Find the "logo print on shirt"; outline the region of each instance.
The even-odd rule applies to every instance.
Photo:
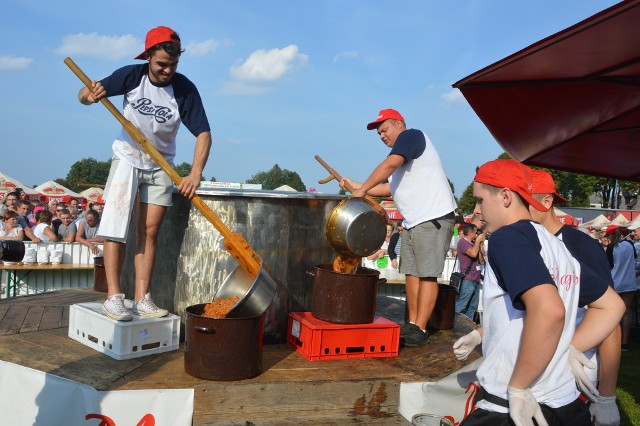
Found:
[[[569,293],[572,287],[578,286],[580,281],[579,277],[575,274],[568,274],[560,275],[558,268],[550,268],[549,271],[551,276],[558,288],[562,288]]]
[[[154,116],[157,123],[164,123],[171,119],[173,115],[168,107],[158,106],[153,105],[151,100],[146,98],[141,98],[135,103],[131,103],[132,108],[138,111],[141,115]]]

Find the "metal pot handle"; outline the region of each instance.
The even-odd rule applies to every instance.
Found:
[[[306,274],[311,276],[315,278],[316,276],[316,271],[306,271]]]
[[[387,281],[387,279],[385,278],[380,278],[377,283],[377,285],[385,284]]]
[[[216,329],[215,328],[211,328],[200,326],[194,326],[194,329],[199,332],[207,334],[214,334],[216,333]]]

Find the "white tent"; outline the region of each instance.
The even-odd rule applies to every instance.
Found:
[[[273,190],[275,191],[280,191],[293,192],[297,192],[295,189],[287,185],[283,185],[275,189]]]
[[[612,220],[609,224],[612,225],[616,225],[620,227],[626,227],[628,226],[630,222],[624,215],[620,213],[619,215]]]
[[[81,195],[86,198],[89,203],[94,203],[99,201],[102,202],[102,196],[104,192],[105,191],[101,188],[96,187],[92,187],[80,192],[80,196]]]
[[[602,214],[600,214],[600,215],[590,221],[583,223],[583,224],[579,226],[583,228],[588,228],[590,227],[594,229],[599,230],[606,226],[610,224],[610,221]]]
[[[38,190],[34,189],[11,177],[0,172],[0,199],[4,198],[6,194],[13,191],[17,188],[22,188],[25,192],[29,200],[43,201],[44,197]]]
[[[46,196],[46,202],[53,200],[60,202],[68,202],[72,199],[75,199],[82,203],[86,202],[85,197],[75,192],[56,182],[52,181],[48,181],[34,188]]]
[[[635,217],[627,226],[627,228],[631,229],[635,229],[638,227],[640,227],[640,215]]]

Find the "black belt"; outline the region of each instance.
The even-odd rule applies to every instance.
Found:
[[[505,408],[509,408],[509,404],[508,400],[492,394],[488,393],[483,387],[479,387],[479,389],[476,397],[476,401],[483,400],[500,406]]]
[[[451,212],[447,214],[434,219],[419,223],[420,224],[408,229],[411,229],[423,223],[426,223],[431,222],[438,230],[441,229],[441,225],[439,222],[439,220],[451,219],[455,219],[455,215],[454,212]]]
[[[482,386],[478,386],[478,390],[475,401],[485,400],[486,401],[500,406],[505,408],[509,408],[509,402],[505,399],[492,394],[487,392]],[[582,403],[589,405],[591,402],[589,398],[580,393],[578,399],[580,399]]]

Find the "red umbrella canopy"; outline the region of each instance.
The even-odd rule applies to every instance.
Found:
[[[615,5],[577,24],[538,42],[461,80],[453,85],[459,89],[498,142],[515,159],[531,165],[628,180],[640,181],[640,162],[633,160],[633,155],[638,153],[638,142],[640,138],[640,37],[640,0],[630,0]]]

